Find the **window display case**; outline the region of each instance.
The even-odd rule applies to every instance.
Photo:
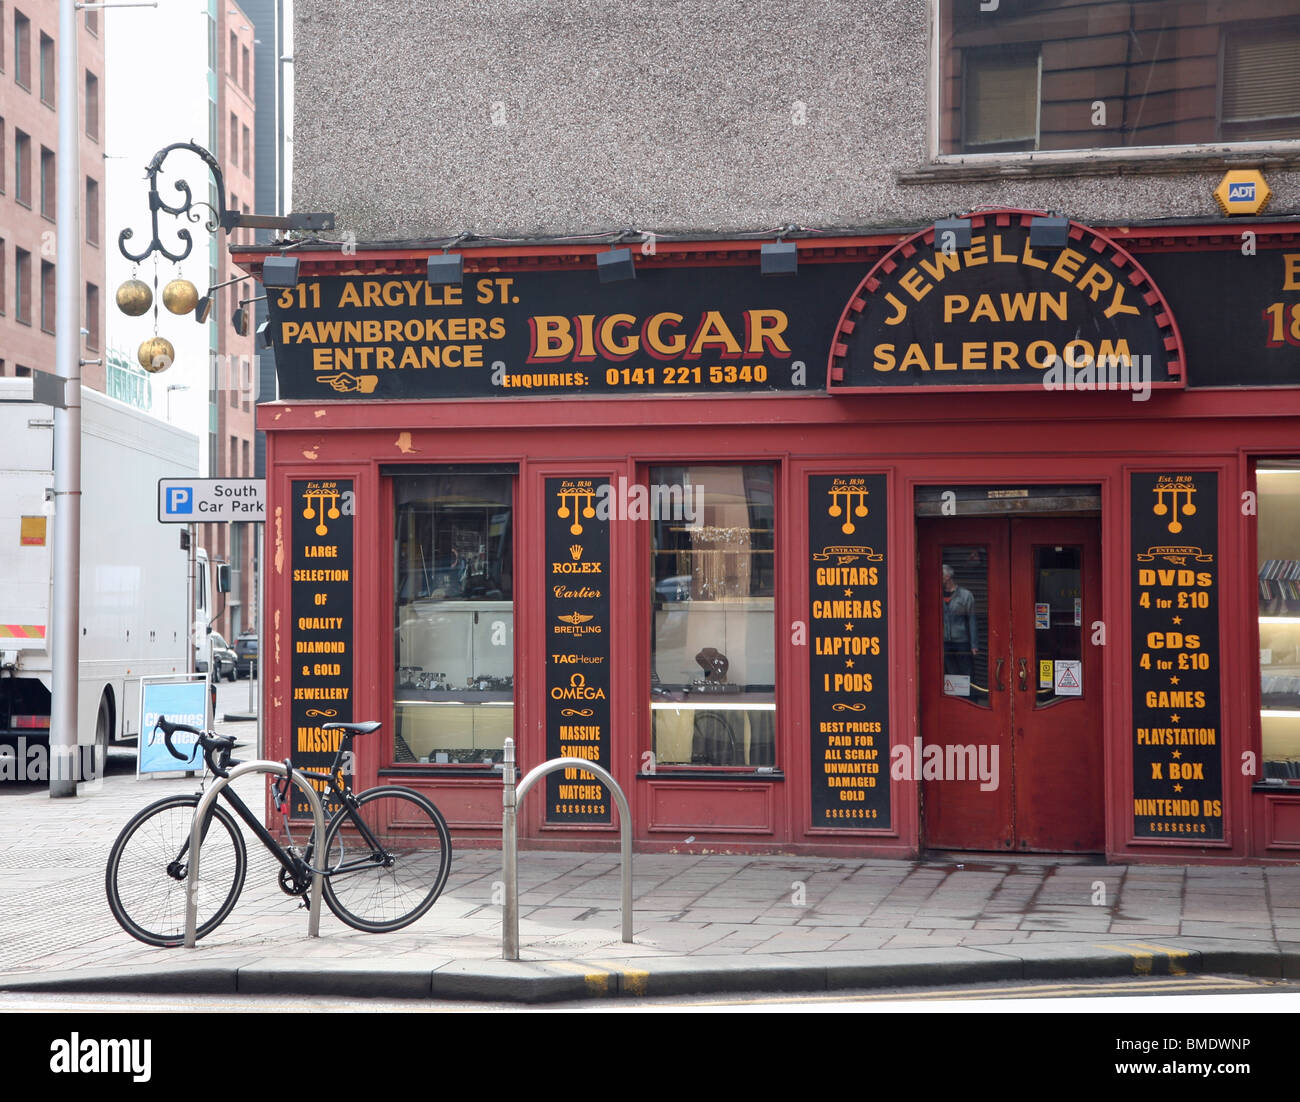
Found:
[[[395,478],[395,580],[394,763],[489,767],[500,759],[505,738],[513,732],[514,692],[514,609],[512,597],[512,474],[501,472],[450,469]]]
[[[1300,787],[1300,460],[1261,459],[1257,464],[1259,649],[1261,681],[1261,725],[1263,764],[1261,780],[1270,784]]]
[[[657,467],[650,471],[651,486],[681,488],[680,498],[689,504],[689,516],[652,518],[652,636],[651,709],[656,766],[707,766],[770,769],[775,763],[775,725],[774,520],[771,468],[758,466],[710,467]]]

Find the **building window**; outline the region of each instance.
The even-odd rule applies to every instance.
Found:
[[[86,342],[88,349],[96,350],[100,349],[100,312],[99,289],[97,285],[90,283],[86,283],[86,314],[85,325],[88,331]]]
[[[1260,459],[1257,463],[1257,535],[1262,757],[1264,782],[1300,785],[1300,458]]]
[[[42,102],[53,108],[55,101],[56,63],[55,58],[54,39],[42,32],[39,37],[40,95]]]
[[[441,468],[425,473],[394,476],[394,618],[395,640],[393,761],[481,769],[500,759],[505,738],[513,734],[514,704],[513,511],[513,471]]]
[[[100,222],[99,185],[95,179],[86,177],[85,203],[86,241],[92,245],[98,246],[100,242]]]
[[[26,207],[31,207],[31,145],[30,136],[19,130],[15,130],[15,200]]]
[[[41,264],[40,277],[40,322],[42,330],[49,333],[54,333],[56,326],[56,281],[54,264],[43,260]]]
[[[1300,136],[1300,27],[1228,32],[1224,38],[1220,124],[1221,137],[1228,141],[1293,139]]]
[[[1143,4],[1090,4],[1085,17],[1077,0],[1044,0],[988,6],[961,0],[931,0],[937,8],[938,154],[947,155],[1099,150],[1150,151],[1215,143],[1300,140],[1300,24],[1295,7],[1270,0],[1238,0],[1231,4],[1190,4],[1176,0],[1144,0]]]
[[[7,249],[5,239],[0,238],[0,315],[4,315],[6,311],[7,295]]]
[[[230,136],[228,154],[229,159],[232,164],[238,165],[238,119],[232,111],[229,121],[229,134]]]
[[[243,171],[245,175],[249,175],[251,162],[250,141],[250,128],[245,124],[242,128],[242,159]]]
[[[649,469],[648,508],[650,514],[651,600],[650,703],[652,748],[656,767],[691,766],[761,767],[775,765],[775,560],[774,467],[759,465],[730,466],[658,466]]]
[[[242,468],[242,477],[247,478],[253,477],[250,466],[250,452],[249,443],[246,439],[241,442]]]
[[[40,154],[40,210],[43,217],[52,220],[56,217],[56,183],[55,154],[50,150],[42,146]]]
[[[30,20],[16,9],[14,15],[14,75],[16,83],[24,89],[30,89]]]
[[[85,77],[85,133],[94,140],[98,141],[100,132],[99,121],[99,83],[97,77],[92,73],[86,70]]]
[[[1040,60],[1037,50],[1027,52],[997,50],[973,51],[963,57],[963,149],[972,152],[996,152],[1038,149]]]
[[[31,325],[31,253],[18,247],[15,254],[15,317],[21,323]]]
[[[241,51],[242,68],[241,75],[241,81],[242,87],[245,93],[250,93],[250,49],[246,46],[242,46]]]
[[[217,26],[214,18],[209,13],[206,17],[207,22],[208,70],[215,74],[218,70],[217,47]],[[215,147],[215,134],[213,143]]]
[[[4,118],[0,116],[0,194],[4,194],[6,189],[7,163],[6,136],[7,132]]]
[[[85,26],[87,31],[93,36],[98,37],[99,31],[99,14],[97,10],[92,9],[85,11]]]
[[[7,14],[6,14],[4,1],[0,0],[0,72],[5,71],[6,59],[6,43],[5,39]]]
[[[235,30],[229,33],[229,56],[230,74],[232,78],[237,77],[238,45],[238,39]]]

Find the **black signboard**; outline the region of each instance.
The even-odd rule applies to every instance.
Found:
[[[267,297],[281,399],[364,399],[695,392],[814,391],[822,389],[827,342],[850,291],[863,278],[861,263],[804,263],[795,278],[763,278],[756,267],[643,268],[629,281],[601,284],[594,270],[467,274],[462,285],[434,286],[418,275],[339,276],[310,279]]]
[[[1218,606],[1219,577],[1217,475],[1213,472],[1138,473],[1131,475],[1133,708],[1134,740],[1134,837],[1144,839],[1219,840],[1223,839]]]
[[[352,481],[324,479],[292,482],[290,622],[289,638],[292,762],[298,768],[327,771],[338,748],[338,732],[323,731],[323,723],[353,720],[353,540],[354,494]],[[291,814],[295,817],[311,817],[306,798],[295,787]],[[312,781],[319,793],[326,790],[324,782]]]
[[[592,761],[608,770],[610,766],[610,523],[608,510],[600,507],[609,500],[609,481],[586,478],[549,478],[545,480],[546,688],[547,758],[572,757]],[[546,777],[547,821],[560,823],[611,824],[611,797],[606,786],[592,773],[577,768],[553,772]]]
[[[812,827],[886,829],[890,828],[887,579],[886,543],[887,527],[886,478],[881,475],[818,475],[809,477],[810,618],[809,622],[811,794]]]
[[[837,331],[831,352],[829,389],[834,392],[925,387],[1030,387],[1073,391],[1099,389],[1130,390],[1177,383],[1181,369],[1173,325],[1150,284],[1123,251],[1093,231],[1075,225],[1067,246],[1052,249],[1031,246],[1029,216],[1018,213],[972,216],[972,239],[968,248],[944,247],[932,228],[908,240],[882,258],[858,288]]]
[[[1300,250],[1289,252],[1261,249],[1255,252],[1248,241],[1225,250],[1142,254],[1137,258],[1161,288],[1179,324],[1186,354],[1188,386],[1300,386]]]

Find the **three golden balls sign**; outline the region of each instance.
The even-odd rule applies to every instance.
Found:
[[[138,361],[145,370],[154,374],[165,370],[172,365],[175,358],[175,349],[170,341],[161,337],[155,336],[142,342],[138,351]]]
[[[153,301],[152,293],[148,285],[140,280],[132,278],[120,285],[116,293],[116,302],[120,312],[133,317],[140,316],[147,312]]]

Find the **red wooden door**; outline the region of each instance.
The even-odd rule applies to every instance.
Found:
[[[925,846],[938,849],[1094,852],[1103,848],[1102,721],[1099,649],[1091,644],[1091,623],[1100,618],[1099,538],[1095,520],[1074,518],[948,518],[921,523],[919,530],[920,671],[922,748],[908,747],[914,778],[921,780]]]

